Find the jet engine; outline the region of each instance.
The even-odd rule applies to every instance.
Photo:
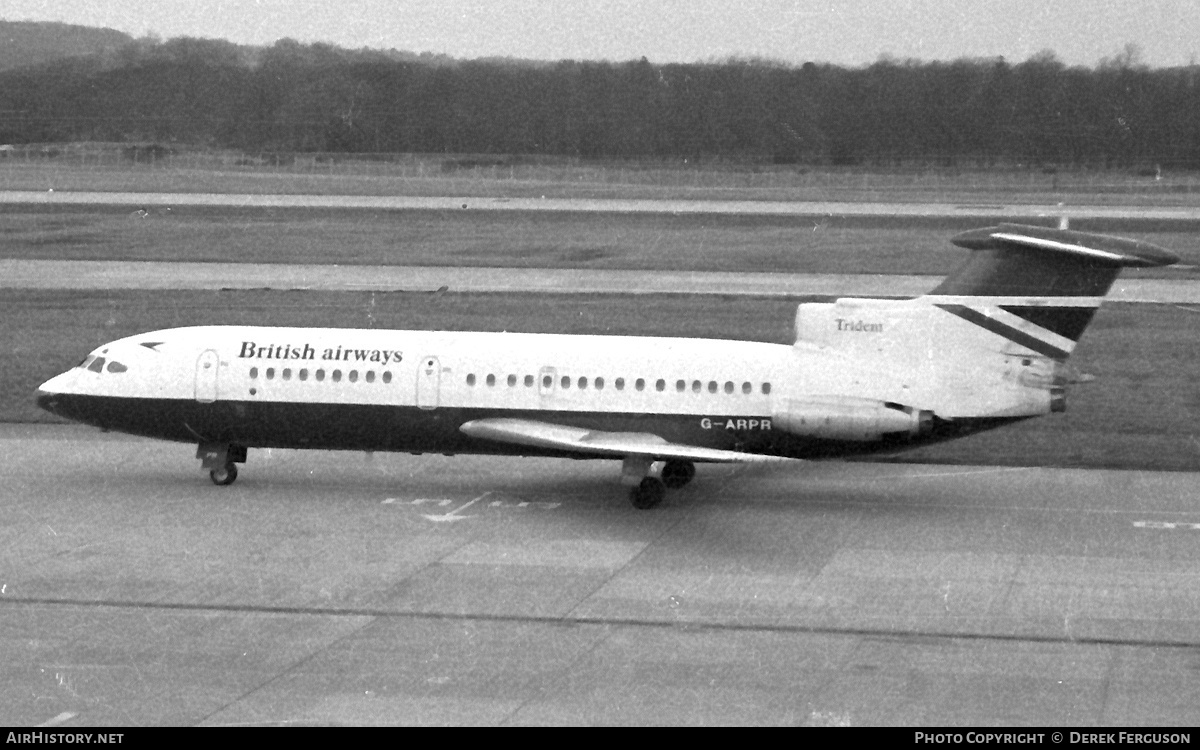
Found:
[[[853,397],[819,397],[803,399],[787,399],[783,403],[785,410],[776,409],[772,422],[773,427],[799,436],[823,439],[864,442],[880,440],[887,436],[910,438],[929,433],[933,426],[934,417],[932,411],[915,409],[900,404]]]

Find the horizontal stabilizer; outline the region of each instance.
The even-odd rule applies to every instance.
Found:
[[[514,418],[484,418],[463,423],[458,429],[470,437],[498,442],[574,453],[584,457],[602,457],[621,458],[632,455],[651,457],[655,459],[676,459],[720,463],[789,461],[790,459],[671,443],[655,434],[600,431]]]
[[[1122,267],[1141,267],[1171,265],[1179,259],[1167,250],[1143,241],[1061,229],[1011,224],[1000,225],[966,232],[951,238],[954,244],[974,251],[969,259],[929,294],[939,296],[1014,297],[1104,297]]]
[[[995,227],[967,231],[951,238],[952,244],[972,250],[1022,248],[1072,254],[1079,257],[1120,266],[1143,267],[1172,265],[1179,259],[1167,250],[1147,242],[1105,235],[1034,226],[1011,224],[1001,224]]]

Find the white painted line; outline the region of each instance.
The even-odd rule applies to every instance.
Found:
[[[978,204],[883,202],[651,199],[509,198],[482,196],[408,196],[205,193],[167,193],[120,191],[66,191],[4,190],[0,192],[0,204],[125,205],[136,208],[163,206],[211,206],[300,208],[346,208],[400,210],[408,209],[512,211],[553,211],[619,213],[683,214],[791,215],[807,217],[838,216],[904,216],[935,217],[960,216],[1017,218],[1060,217],[1065,210],[1061,204],[1034,203]],[[1079,205],[1068,207],[1072,219],[1123,218],[1194,220],[1200,217],[1200,208],[1190,206],[1164,207]]]
[[[0,288],[45,289],[280,289],[431,292],[445,286],[454,292],[668,294],[705,294],[771,296],[919,297],[934,288],[943,277],[907,275],[799,274],[756,272],[727,272],[645,271],[622,269],[534,269],[486,267],[341,266],[139,261],[33,260],[0,258]],[[1120,279],[1109,292],[1108,301],[1200,304],[1200,284],[1191,279]]]
[[[63,712],[44,722],[35,726],[35,728],[48,727],[55,726],[65,722],[76,716],[78,714],[71,712]]]
[[[1196,522],[1180,522],[1158,521],[1134,521],[1133,526],[1137,528],[1141,528],[1167,530],[1189,530],[1200,531],[1200,523]]]
[[[473,516],[464,516],[458,515],[461,511],[490,495],[493,491],[488,491],[468,502],[462,506],[445,514],[439,515],[425,515],[422,517],[435,522],[446,522],[462,520]]]

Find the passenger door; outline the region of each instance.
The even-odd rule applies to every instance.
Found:
[[[441,369],[439,359],[435,356],[427,355],[419,361],[416,385],[416,405],[422,409],[435,409],[439,405]]]
[[[198,403],[212,403],[217,400],[219,393],[218,383],[220,362],[218,353],[214,350],[206,350],[198,358],[195,375],[195,398]]]

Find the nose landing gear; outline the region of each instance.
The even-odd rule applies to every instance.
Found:
[[[231,484],[236,480],[238,473],[236,464],[230,462],[221,467],[212,469],[209,473],[210,479],[215,485],[224,486]]]
[[[221,444],[199,444],[196,456],[202,460],[202,469],[209,469],[210,480],[216,485],[225,486],[232,484],[237,478],[238,474],[237,463],[246,463],[247,451],[244,446]]]

